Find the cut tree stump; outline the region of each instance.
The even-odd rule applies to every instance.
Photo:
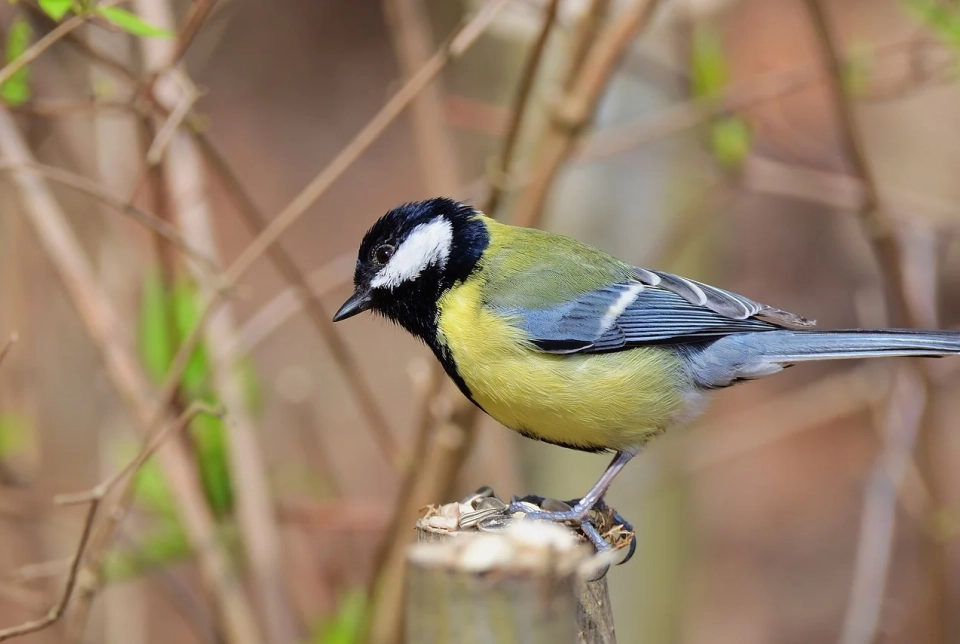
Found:
[[[416,524],[418,543],[411,547],[408,560],[404,630],[407,644],[496,644],[503,643],[560,644],[564,643],[609,644],[616,643],[605,570],[618,559],[617,551],[598,556],[570,526],[520,519],[495,532],[459,528],[461,502],[431,509]]]

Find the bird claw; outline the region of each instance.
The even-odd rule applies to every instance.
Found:
[[[625,556],[616,565],[620,565],[630,560],[636,552],[636,538],[633,526],[615,510],[607,505],[602,498],[591,507],[581,505],[581,498],[564,502],[533,495],[528,495],[521,498],[514,497],[507,510],[510,514],[521,513],[528,519],[550,521],[572,524],[578,527],[583,534],[593,545],[597,553],[609,552],[614,547],[603,535],[598,527],[610,524],[605,534],[610,534],[612,529],[619,527],[618,532],[629,534],[629,546],[618,546],[628,548]]]

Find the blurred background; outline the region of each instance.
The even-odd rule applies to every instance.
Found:
[[[487,483],[499,493],[579,498],[600,474],[608,459],[527,441],[472,411],[437,370],[427,350],[398,329],[369,315],[332,328],[328,319],[349,293],[357,244],[375,218],[399,202],[441,194],[469,201],[501,219],[569,234],[632,262],[700,279],[836,327],[891,325],[954,327],[960,322],[960,181],[960,4],[955,0],[326,0],[140,0],[118,3],[18,0],[0,6],[6,56],[0,87],[0,344],[8,348],[0,367],[0,630],[43,616],[71,590],[62,619],[22,639],[31,642],[399,642],[403,551],[421,505],[454,500]],[[637,556],[608,574],[619,641],[669,643],[960,642],[960,426],[960,360],[812,364],[720,393],[702,419],[655,442],[618,477],[607,500],[636,524]]]

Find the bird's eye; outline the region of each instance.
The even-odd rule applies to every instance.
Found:
[[[392,245],[386,244],[376,248],[374,252],[374,257],[377,262],[382,265],[388,263],[393,256],[396,249]]]

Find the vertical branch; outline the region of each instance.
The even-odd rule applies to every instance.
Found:
[[[250,567],[264,615],[268,641],[279,644],[295,641],[295,631],[283,581],[280,534],[270,496],[264,460],[242,378],[230,349],[235,344],[236,326],[232,308],[227,304],[212,314],[205,331],[205,341],[210,353],[214,387],[226,410],[225,421],[231,477],[236,496],[237,514]],[[187,132],[177,131],[172,133],[163,158],[164,176],[168,193],[185,238],[211,258],[219,257],[203,173],[202,157],[195,143]],[[147,68],[161,71],[154,84],[154,92],[160,103],[173,110],[188,93],[189,81],[178,67],[165,70],[159,67],[179,56],[174,43],[160,39],[139,39]],[[140,15],[153,24],[169,29],[175,24],[169,3],[139,0],[135,4]],[[218,284],[193,261],[189,265],[203,293],[210,299],[218,291]]]
[[[831,30],[821,0],[807,0],[807,4],[829,73],[828,79],[836,102],[836,111],[839,119],[842,144],[853,167],[853,172],[862,179],[864,190],[860,214],[863,227],[872,247],[884,278],[885,288],[890,299],[888,307],[891,319],[894,323],[916,326],[904,290],[906,286],[901,272],[904,266],[902,254],[891,222],[883,212],[877,183],[868,159],[863,139],[859,132],[852,102],[847,99],[843,81],[843,58],[835,36]]]
[[[549,0],[540,30],[521,74],[519,85],[511,110],[511,117],[494,172],[494,176],[490,177],[490,192],[483,210],[488,216],[495,217],[512,172],[514,159],[528,105],[544,53],[558,13],[559,0]]]
[[[533,164],[533,174],[520,196],[512,216],[512,223],[523,226],[533,226],[540,217],[548,193],[558,172],[573,150],[577,138],[591,120],[604,90],[607,86],[620,60],[636,35],[648,24],[656,9],[657,0],[638,0],[620,14],[613,22],[597,36],[573,81],[557,104]]]

